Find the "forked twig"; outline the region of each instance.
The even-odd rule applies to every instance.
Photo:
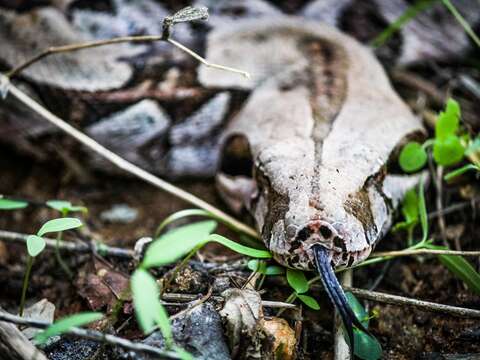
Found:
[[[164,19],[163,28],[163,33],[160,35],[151,35],[127,36],[110,39],[53,47],[51,47],[27,60],[4,74],[9,80],[33,64],[45,58],[50,55],[55,54],[75,51],[109,45],[124,43],[137,43],[148,42],[165,41],[169,43],[193,57],[204,65],[208,67],[240,74],[246,78],[250,77],[248,72],[226,66],[211,63],[187,47],[176,41],[170,38],[171,28],[177,23],[191,21],[200,19],[204,20],[208,19],[208,14],[207,9],[203,7],[198,8],[188,7],[181,10],[175,14]]]

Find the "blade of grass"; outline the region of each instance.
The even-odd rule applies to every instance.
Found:
[[[480,39],[465,19],[451,2],[450,0],[442,0],[443,3],[456,19],[464,29],[464,30],[470,37],[475,43],[479,48],[480,46]]]
[[[375,47],[375,48],[380,46],[387,42],[390,37],[396,32],[401,29],[404,25],[414,18],[421,12],[427,9],[436,2],[439,0],[420,0],[406,9],[406,11],[397,19],[392,23],[383,31],[371,42],[371,46]]]

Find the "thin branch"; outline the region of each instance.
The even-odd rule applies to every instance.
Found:
[[[60,240],[59,243],[59,250],[80,253],[98,252],[105,255],[126,258],[133,258],[134,250],[113,247],[103,244],[98,244],[94,242],[90,244],[78,242],[69,242]],[[10,241],[20,243],[26,243],[28,235],[4,230],[0,230],[0,240]],[[44,238],[47,248],[56,248],[56,239]]]
[[[165,18],[163,24],[163,31],[162,35],[149,35],[131,36],[117,37],[117,38],[80,43],[61,46],[51,47],[27,60],[23,63],[15,67],[5,74],[6,78],[10,79],[33,64],[45,58],[50,55],[55,54],[76,51],[103,46],[124,43],[135,43],[165,41],[168,42],[196,59],[203,64],[208,67],[240,74],[247,78],[250,77],[248,72],[225,66],[211,63],[190,49],[178,42],[170,38],[171,32],[171,28],[177,23],[203,19],[205,21],[208,17],[208,10],[204,7],[194,8],[196,7],[186,7],[173,15]]]
[[[259,238],[258,234],[255,230],[222,211],[190,193],[171,184],[129,162],[103,146],[55,115],[35,101],[19,89],[14,84],[9,84],[9,93],[16,98],[30,109],[74,138],[90,149],[121,169],[185,201],[197,207],[205,210],[228,224],[236,230],[255,238]],[[0,74],[0,81],[5,77]]]
[[[395,305],[404,305],[416,307],[426,311],[447,314],[460,317],[475,318],[480,318],[480,310],[459,307],[441,304],[425,301],[405,297],[401,296],[388,294],[350,287],[345,287],[345,290],[349,291],[360,298]]]
[[[188,302],[198,300],[198,294],[192,294],[170,293],[165,293],[161,295],[162,300],[168,301],[181,302],[183,301]],[[263,300],[262,299],[261,303],[263,307],[293,309],[298,307],[294,304],[284,302]],[[217,302],[223,302],[224,298],[221,296],[210,296],[211,299]]]
[[[430,254],[433,255],[447,255],[466,256],[470,256],[475,257],[480,256],[480,251],[467,251],[445,250],[423,249],[417,249],[415,250],[403,250],[393,251],[375,252],[371,254],[371,257],[394,257],[422,255]]]
[[[107,344],[120,346],[120,347],[137,352],[152,354],[152,355],[174,359],[183,359],[180,355],[174,352],[164,350],[145,344],[132,342],[126,339],[112,335],[103,333],[95,330],[72,327],[67,333],[67,334]],[[3,321],[19,325],[23,325],[36,328],[43,329],[51,325],[50,323],[21,317],[4,312],[0,312],[0,321]]]
[[[130,36],[114,38],[114,39],[101,40],[89,42],[73,44],[55,47],[51,47],[36,55],[6,73],[5,76],[10,79],[19,74],[19,73],[35,63],[50,55],[60,53],[77,51],[85,49],[93,48],[108,45],[131,42],[131,43],[140,42],[152,42],[164,40],[161,35],[146,35],[142,36]]]
[[[428,219],[431,220],[435,218],[440,215],[445,215],[459,211],[464,209],[470,207],[474,208],[480,201],[480,197],[475,197],[471,199],[471,200],[455,204],[452,205],[444,208],[440,211],[432,211],[432,212],[428,214]]]
[[[212,63],[209,62],[205,59],[194,52],[190,49],[178,42],[170,38],[167,41],[171,44],[182,50],[197,60],[204,65],[208,67],[240,74],[248,79],[250,76],[248,72],[237,69],[230,67]]]

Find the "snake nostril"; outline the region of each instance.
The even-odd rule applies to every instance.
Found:
[[[299,231],[297,235],[297,239],[300,241],[305,241],[310,236],[311,232],[306,226]]]
[[[323,225],[322,225],[319,230],[322,236],[326,239],[330,238],[331,234],[332,236],[332,232],[327,226]]]

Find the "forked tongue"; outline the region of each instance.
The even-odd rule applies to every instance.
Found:
[[[320,245],[317,245],[312,248],[314,253],[316,266],[327,294],[333,303],[340,315],[344,326],[347,332],[350,344],[350,356],[353,360],[354,342],[353,326],[370,335],[370,333],[357,318],[353,311],[350,307],[344,292],[334,273],[329,254],[329,250]]]

